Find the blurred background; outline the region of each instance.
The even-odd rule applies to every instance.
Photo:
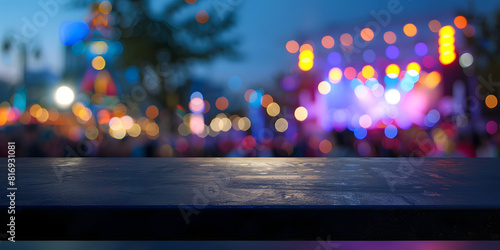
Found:
[[[348,1],[178,0],[133,0],[111,1],[61,0],[12,1],[0,9],[0,155],[5,156],[8,141],[16,141],[17,156],[140,157],[220,156],[364,156],[498,157],[500,144],[498,98],[500,83],[500,1],[426,1],[395,0],[381,1]]]

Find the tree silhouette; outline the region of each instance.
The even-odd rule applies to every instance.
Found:
[[[183,1],[177,0],[167,4],[161,12],[161,17],[155,16],[148,11],[150,1],[144,0],[111,0],[114,26],[118,29],[119,39],[125,47],[117,66],[125,68],[131,66],[137,66],[141,71],[142,79],[153,77],[159,82],[159,90],[155,93],[148,93],[171,112],[175,110],[175,102],[168,102],[166,96],[183,97],[188,89],[190,78],[188,64],[195,62],[210,61],[217,57],[224,56],[233,59],[240,57],[235,47],[238,43],[237,39],[221,35],[234,25],[235,11],[231,12],[222,21],[214,18],[205,23],[198,23],[195,19],[195,12],[185,16],[181,20],[173,21],[172,17],[190,5]],[[93,2],[83,0],[75,3],[77,7],[87,6]]]

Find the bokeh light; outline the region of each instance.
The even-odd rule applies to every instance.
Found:
[[[350,79],[348,80],[353,80],[356,76],[356,70],[352,67],[347,67],[346,69],[345,67],[344,74],[345,78]]]
[[[215,104],[217,109],[221,110],[222,111],[227,109],[229,105],[228,99],[226,97],[222,96],[217,99]]]
[[[397,37],[394,32],[390,31],[386,31],[388,32],[385,32],[383,37],[385,42],[388,44],[394,44],[396,42],[397,38]]]
[[[105,60],[102,56],[98,56],[94,58],[91,63],[93,68],[97,70],[101,70],[104,69],[104,68],[106,64]]]
[[[428,26],[431,31],[435,33],[439,32],[439,30],[441,27],[441,23],[437,20],[431,20],[428,24]]]
[[[363,52],[363,59],[366,63],[370,63],[374,62],[376,58],[376,54],[373,50],[369,49]]]
[[[277,103],[273,102],[274,103],[269,104],[267,107],[266,111],[269,116],[273,117],[277,116],[280,112],[280,107]]]
[[[365,114],[363,115],[359,118],[359,125],[363,128],[367,129],[368,128],[372,125],[372,119],[369,115]]]
[[[202,24],[208,22],[209,18],[209,17],[208,13],[204,10],[201,10],[196,13],[195,18],[197,22]]]
[[[362,39],[366,41],[370,41],[374,38],[374,34],[372,30],[369,28],[363,28],[365,29],[361,30],[360,34]]]
[[[415,25],[411,23],[409,23],[404,26],[403,30],[406,36],[407,35],[408,37],[412,37],[416,35],[417,33],[417,29]]]
[[[375,71],[373,67],[369,65],[367,65],[362,68],[362,74],[364,78],[368,79],[373,77],[375,73]]]
[[[386,54],[387,58],[392,59],[397,59],[399,56],[399,51],[398,47],[397,47],[393,45],[386,47]]]
[[[267,108],[270,104],[274,102],[273,97],[271,95],[267,94],[266,94],[264,95],[263,95],[261,99],[261,103],[262,107]]]
[[[401,96],[400,92],[396,89],[389,89],[388,91],[387,89],[384,96],[387,103],[394,105],[399,103],[401,98]]]
[[[322,45],[327,49],[331,49],[334,45],[335,43],[333,37],[329,36],[324,36],[321,41]]]
[[[353,41],[353,40],[352,36],[348,33],[345,33],[340,36],[340,40],[342,45],[347,47],[352,45]]]
[[[454,22],[455,26],[460,29],[464,29],[467,25],[467,21],[465,17],[463,16],[457,16],[456,18],[455,16]]]
[[[442,77],[440,73],[436,71],[431,71],[425,78],[425,84],[428,88],[433,89],[438,86],[438,85],[441,81]]]
[[[393,78],[393,79],[398,77],[400,73],[400,69],[398,65],[394,64],[391,64],[386,67],[386,75],[391,78]]]
[[[495,121],[491,120],[486,123],[486,129],[487,133],[492,134],[492,135],[498,132],[499,127],[497,123]]]
[[[308,116],[308,112],[306,108],[302,106],[301,106],[297,108],[294,113],[295,118],[299,121],[304,121]]]
[[[342,78],[342,73],[341,69],[337,68],[332,68],[329,72],[329,78],[330,82],[335,84],[340,82]]]
[[[409,75],[414,77],[419,75],[421,68],[419,64],[415,62],[412,62],[408,64],[406,70]]]
[[[288,52],[293,54],[294,53],[298,52],[299,48],[299,44],[295,41],[293,40],[291,40],[286,43],[286,49]]]
[[[329,84],[327,81],[323,81],[318,84],[318,89],[319,93],[323,94],[324,95],[328,94],[331,90],[330,82]]]
[[[73,90],[66,86],[62,86],[58,88],[55,93],[55,99],[56,103],[62,107],[66,107],[71,104],[74,100],[75,95],[74,94]]]
[[[331,152],[332,148],[332,143],[328,140],[322,140],[319,144],[319,149],[323,154],[327,154]]]
[[[414,48],[415,53],[419,56],[423,56],[427,55],[428,51],[428,47],[425,43],[421,42],[419,43],[417,43]]]
[[[485,98],[485,103],[487,107],[491,109],[495,108],[498,104],[498,100],[496,96],[491,94],[489,95]]]
[[[391,125],[386,126],[384,130],[384,133],[386,137],[392,139],[396,137],[398,133],[398,131],[397,127],[391,124]]]
[[[288,128],[288,121],[284,118],[280,118],[278,119],[277,119],[275,123],[275,127],[276,131],[281,132],[281,133],[286,131]]]
[[[158,108],[154,105],[150,105],[146,110],[146,116],[150,119],[154,119],[158,116],[159,112]],[[201,99],[198,97],[194,98],[197,99]]]
[[[188,106],[191,111],[192,112],[196,113],[200,113],[204,111],[204,105],[205,107],[204,99],[203,101],[200,97],[196,97],[192,99],[191,99]],[[151,119],[155,119],[153,118],[152,118],[148,116]],[[149,110],[149,107],[148,108]]]
[[[459,61],[459,65],[460,63],[461,67],[466,68],[472,65],[474,61],[474,60],[473,56],[469,53],[464,53],[460,56]]]

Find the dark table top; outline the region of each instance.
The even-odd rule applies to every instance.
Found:
[[[495,158],[225,158],[16,158],[16,206],[176,206],[182,205],[217,206],[327,206],[377,205],[476,206],[485,207],[500,206],[500,160]],[[3,187],[7,187],[7,178],[1,178]],[[0,199],[1,206],[8,204],[6,199]]]

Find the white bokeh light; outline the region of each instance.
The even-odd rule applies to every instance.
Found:
[[[56,91],[55,96],[55,100],[58,105],[62,107],[66,107],[70,105],[74,100],[75,95],[74,94],[73,90],[66,86],[60,86]]]
[[[400,92],[396,89],[389,89],[391,90],[387,90],[384,97],[387,102],[388,103],[394,105],[399,103],[401,98]]]

